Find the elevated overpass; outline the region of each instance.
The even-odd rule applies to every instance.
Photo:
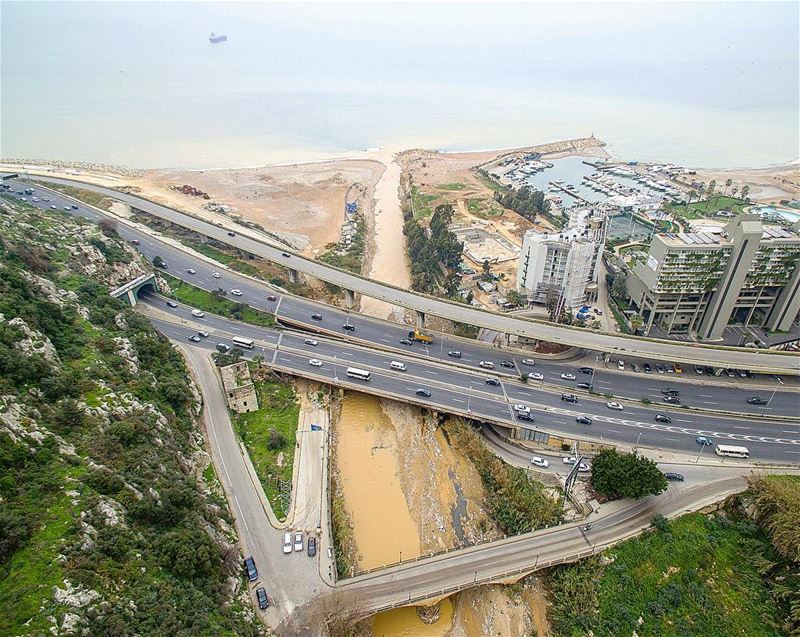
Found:
[[[547,341],[620,355],[633,355],[689,364],[698,364],[729,368],[741,368],[753,371],[796,375],[800,374],[800,357],[789,353],[686,343],[577,329],[536,320],[499,314],[402,289],[354,274],[294,253],[274,239],[233,223],[217,225],[138,196],[75,179],[69,179],[35,174],[31,177],[42,182],[76,187],[110,197],[167,221],[288,268],[293,273],[299,272],[341,287],[350,302],[357,293],[416,311],[421,323],[428,314],[455,321],[522,337]],[[230,236],[232,226],[237,232]]]

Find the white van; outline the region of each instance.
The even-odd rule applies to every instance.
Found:
[[[402,371],[406,371],[407,367],[405,363],[397,361],[391,361],[390,364],[390,368],[396,370]]]

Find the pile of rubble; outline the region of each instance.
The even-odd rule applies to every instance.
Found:
[[[171,189],[188,195],[194,196],[201,197],[206,200],[210,200],[210,196],[206,193],[192,186],[187,184],[182,185],[178,186],[177,185],[171,186]]]

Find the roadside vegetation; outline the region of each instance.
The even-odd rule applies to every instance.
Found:
[[[462,420],[450,419],[444,424],[444,430],[451,441],[451,444],[473,462],[480,476],[487,496],[485,504],[491,517],[505,535],[509,536],[528,532],[560,521],[562,513],[559,501],[553,498],[544,485],[533,478],[529,472],[507,464],[492,453],[485,445],[476,431]]]
[[[52,183],[42,183],[50,189],[58,191],[87,203],[98,208],[105,210],[109,210],[113,201],[105,196],[95,192],[71,186]]]
[[[659,515],[653,521],[654,529],[638,538],[624,542],[596,557],[551,571],[547,583],[551,605],[548,616],[556,637],[587,636],[614,637],[636,633],[641,637],[745,635],[749,637],[800,636],[800,534],[797,529],[800,516],[800,476],[763,476],[750,479],[749,491],[730,499],[723,511],[709,515],[688,514],[671,523]]]
[[[299,411],[299,404],[295,391],[288,383],[275,379],[269,380],[253,380],[258,399],[259,409],[252,412],[232,415],[235,431],[244,444],[274,512],[278,519],[283,520],[289,512]],[[251,372],[255,378],[257,374],[257,366],[251,364]]]
[[[0,516],[0,635],[44,634],[145,635],[181,634],[256,635],[259,627],[229,586],[241,573],[236,539],[229,532],[231,520],[225,504],[212,498],[203,475],[201,432],[195,420],[196,406],[183,359],[167,340],[156,333],[145,318],[109,295],[109,283],[139,258],[109,233],[103,237],[95,227],[62,214],[0,204],[4,228],[0,244]],[[109,259],[120,250],[125,260]]]
[[[704,200],[687,203],[665,203],[663,207],[667,214],[674,218],[682,218],[686,220],[695,220],[707,217],[714,217],[722,210],[729,210],[734,216],[742,213],[749,204],[746,200],[729,196],[715,194],[711,197]]]
[[[648,495],[656,495],[664,491],[667,487],[667,479],[652,460],[634,453],[621,453],[612,448],[603,450],[592,459],[591,485],[595,491],[611,499],[630,498],[641,498]]]
[[[411,209],[413,213],[413,218],[418,219],[430,217],[433,212],[432,202],[439,198],[438,195],[425,193],[419,190],[416,185],[412,185],[411,194]]]
[[[444,204],[437,207],[430,221],[429,227],[430,235],[415,219],[410,210],[404,211],[404,225],[403,230],[407,240],[407,249],[411,266],[412,288],[421,292],[432,293],[437,290],[443,291],[446,296],[456,297],[460,280],[458,269],[462,258],[463,245],[448,228],[453,216],[453,207],[449,204]]]
[[[544,198],[544,193],[528,186],[524,186],[519,189],[511,189],[501,192],[495,192],[494,198],[498,203],[504,207],[514,211],[530,221],[533,222],[538,214],[545,213],[549,211],[549,203]]]
[[[198,309],[258,326],[271,327],[275,325],[275,319],[274,315],[261,311],[243,303],[238,303],[226,298],[227,292],[221,291],[209,292],[191,285],[163,272],[158,272],[159,276],[167,281],[172,291],[170,296],[176,300]]]
[[[334,244],[326,246],[327,250],[319,257],[319,261],[348,271],[353,273],[360,274],[362,270],[363,264],[366,241],[366,229],[364,221],[361,215],[359,214],[356,221],[356,231],[352,240],[349,245],[343,246],[339,244]]]

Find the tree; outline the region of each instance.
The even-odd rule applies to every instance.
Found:
[[[742,187],[741,192],[741,197],[746,201],[748,201],[748,196],[750,189],[749,185],[746,184]]]
[[[641,328],[644,323],[643,317],[637,313],[630,317],[630,323],[631,329],[636,333],[640,327]]]
[[[648,495],[655,495],[664,491],[667,487],[667,479],[652,460],[633,453],[620,453],[615,449],[608,449],[601,452],[593,459],[591,481],[592,487],[598,492],[612,499],[627,498],[641,498]]]
[[[267,441],[267,448],[274,451],[282,448],[286,446],[286,438],[282,433],[273,427],[269,431]]]
[[[716,186],[716,180],[712,179],[709,184],[707,190],[706,204],[704,208],[706,211],[709,204],[713,195],[714,195]]]
[[[111,219],[102,219],[98,224],[100,229],[103,234],[109,237],[119,237],[117,227],[117,222]]]
[[[619,299],[624,298],[626,294],[625,276],[620,273],[614,277],[613,282],[611,286],[611,294],[613,298]]]
[[[732,190],[732,197],[734,197],[735,198],[739,190],[737,186],[734,186]]]
[[[518,306],[522,305],[523,301],[523,296],[516,290],[510,289],[506,295],[508,303],[514,306]]]
[[[491,266],[489,260],[485,259],[482,264],[482,275],[485,280],[489,280],[491,277]]]
[[[728,193],[727,192],[730,188],[732,184],[732,180],[731,178],[727,178],[725,182],[725,188],[724,193]]]

